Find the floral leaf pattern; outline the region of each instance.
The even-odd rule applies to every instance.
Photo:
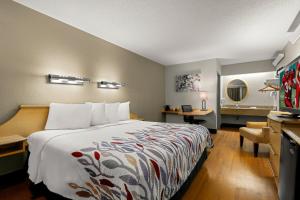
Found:
[[[73,193],[80,199],[111,200],[118,199],[137,200],[141,199],[150,200],[161,200],[170,199],[182,185],[194,167],[205,148],[211,146],[212,142],[208,131],[205,127],[197,125],[181,124],[157,123],[141,130],[127,132],[128,137],[113,137],[111,141],[95,141],[89,146],[70,153],[71,157],[77,160],[78,166],[86,172],[86,181],[84,185],[80,185],[77,183],[68,183],[68,187],[75,192]]]
[[[85,191],[79,191],[75,193],[80,197],[82,197],[87,198],[91,196],[91,194],[89,192]]]
[[[112,160],[105,160],[107,161],[103,161],[102,164],[106,167],[110,169],[114,169],[118,167],[119,165],[116,161]]]
[[[95,159],[98,160],[99,160],[101,155],[100,154],[99,152],[95,151],[94,154]]]
[[[125,155],[126,159],[127,157],[128,162],[134,166],[137,166],[137,162],[135,158],[133,156],[129,155]]]
[[[79,162],[83,165],[90,165],[90,164],[87,160],[82,158],[83,159],[78,159],[78,163]]]
[[[151,159],[150,160],[155,170],[156,175],[159,180],[160,178],[160,170],[158,165],[157,162]]]
[[[95,172],[92,170],[88,168],[84,168],[89,174],[90,176],[95,177],[97,176]]]
[[[96,148],[94,147],[87,147],[89,148],[80,149],[81,152],[90,152],[96,150]]]
[[[136,179],[129,175],[122,175],[124,176],[120,176],[119,178],[129,185],[138,185],[138,183]]]
[[[105,185],[109,187],[114,187],[114,184],[110,181],[107,179],[100,179],[100,184]]]

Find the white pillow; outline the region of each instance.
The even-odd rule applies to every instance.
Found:
[[[92,115],[92,105],[86,104],[67,104],[51,103],[49,108],[49,112],[47,122],[45,128],[46,130],[57,129],[77,129],[86,128],[90,127],[91,123]]]
[[[106,103],[105,106],[105,110],[106,122],[109,123],[114,123],[119,121],[119,107],[120,103]]]
[[[96,126],[94,125],[99,125],[107,123],[106,122],[105,107],[105,103],[90,103],[88,102],[86,103],[92,105],[92,116],[91,125]]]
[[[130,108],[129,106],[130,102],[128,101],[129,102],[120,103],[119,108],[119,119],[120,121],[125,120],[129,120],[130,118]]]

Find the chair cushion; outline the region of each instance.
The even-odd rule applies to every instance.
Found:
[[[262,129],[253,128],[243,127],[239,129],[240,131],[240,135],[256,143],[269,143],[268,138],[264,137],[264,135],[262,133]]]
[[[262,128],[268,126],[267,122],[247,122],[246,127],[251,128],[258,128],[256,129]]]

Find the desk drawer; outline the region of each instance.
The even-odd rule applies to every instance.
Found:
[[[281,140],[281,136],[280,132],[274,132],[272,129],[270,132],[270,144],[274,152],[274,154],[280,155],[278,154],[280,154]]]
[[[279,169],[280,161],[279,157],[280,159],[280,155],[275,154],[272,148],[270,148],[270,161],[274,174],[275,178],[278,178],[279,174]]]
[[[281,123],[279,123],[275,121],[269,119],[269,125],[273,130],[274,132],[281,133]]]

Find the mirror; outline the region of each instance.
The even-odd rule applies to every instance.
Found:
[[[242,100],[246,97],[247,91],[247,87],[246,83],[242,80],[238,79],[233,79],[235,80],[230,81],[227,86],[227,94],[229,98],[233,101],[234,101],[238,102]]]

